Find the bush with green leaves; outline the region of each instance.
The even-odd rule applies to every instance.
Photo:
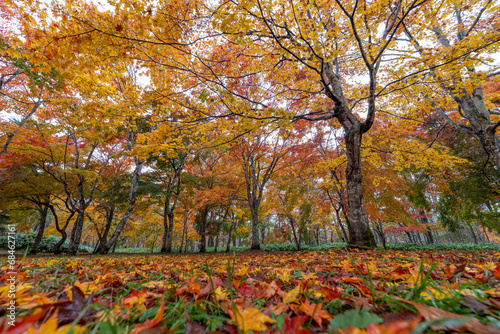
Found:
[[[455,250],[476,251],[483,251],[500,250],[500,244],[467,244],[463,243],[451,244],[438,244],[422,245],[402,243],[396,243],[394,244],[387,244],[387,249],[390,250],[409,251],[420,250],[446,250],[451,251]],[[340,242],[335,243],[327,243],[319,245],[302,245],[302,251],[327,251],[333,249],[342,249],[346,247],[346,243]],[[297,249],[295,243],[291,243],[287,244],[273,244],[261,245],[261,249],[264,251],[274,252],[285,251],[296,251]],[[117,248],[114,253],[151,253],[151,248]],[[229,251],[241,252],[250,250],[250,246],[245,246],[241,247],[231,247]],[[210,253],[215,251],[214,247],[207,247],[206,252]],[[217,248],[217,252],[225,252],[226,246]],[[155,248],[152,253],[159,253],[160,249],[159,248]],[[178,248],[174,246],[173,253],[178,253]]]
[[[117,248],[115,249],[115,253],[125,253],[127,254],[142,253],[146,254],[151,253],[151,248],[139,248],[135,247],[137,248]],[[160,248],[154,248],[153,251],[153,253],[158,253],[160,252]],[[112,250],[110,250],[109,253],[112,253]]]
[[[468,244],[464,243],[448,244],[440,244],[438,243],[426,245],[422,245],[399,243],[393,244],[387,244],[387,249],[394,250],[412,251],[413,250],[440,250],[451,251],[455,250],[476,251],[491,251],[500,250],[500,244],[487,243],[483,244]]]
[[[37,233],[30,232],[32,233],[19,233],[15,234],[15,245],[17,250],[21,249],[25,249],[33,244]],[[60,237],[56,236],[46,236],[48,237],[43,237],[39,245],[37,252],[42,253],[51,253],[55,245],[60,241]],[[0,236],[0,249],[8,249],[8,236]],[[92,252],[92,249],[90,247],[80,244],[78,251],[81,252]],[[69,245],[69,241],[67,239],[61,248],[63,252],[66,251]]]

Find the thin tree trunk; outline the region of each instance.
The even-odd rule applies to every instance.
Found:
[[[219,239],[220,227],[220,223],[217,228],[216,235],[215,243],[214,252],[217,252],[217,250],[219,243]]]
[[[488,243],[492,243],[491,242],[488,235],[485,227],[483,225],[483,232]]]
[[[230,231],[229,231],[227,243],[226,248],[226,252],[229,252],[230,250],[230,245],[236,222],[236,220],[233,220],[231,225],[230,227]],[[233,244],[234,246],[235,239],[234,237]]]
[[[163,231],[161,253],[166,253],[167,251],[167,244],[169,228],[168,219],[168,213],[167,215],[168,209],[168,204],[169,206],[168,199],[168,195],[166,200],[164,204],[163,225],[164,230]]]
[[[375,224],[376,228],[375,229],[380,238],[382,242],[383,248],[386,249],[387,249],[386,244],[386,237],[384,232],[383,227],[381,222],[376,222]]]
[[[140,175],[143,166],[143,162],[140,162],[138,158],[134,158],[136,163],[136,167],[133,174],[129,196],[127,211],[125,213],[118,224],[112,236],[103,247],[101,254],[106,254],[109,250],[116,242],[120,235],[126,223],[130,217],[134,208],[137,197],[137,191],[139,183]]]
[[[478,240],[476,235],[472,226],[469,222],[465,221],[469,228],[470,234],[471,234],[473,238],[474,244],[478,244]]]
[[[184,236],[187,224],[187,218],[184,222],[183,229],[181,235],[181,242],[179,250],[179,253],[182,253],[182,250],[184,242]]]
[[[291,228],[292,226],[292,231],[295,243],[298,251],[301,251],[301,244],[300,235],[298,239],[297,237],[297,234],[295,226],[295,221],[293,217],[294,216],[288,215],[288,218],[290,222]]]
[[[174,212],[172,211],[170,211],[168,215],[169,225],[168,235],[166,248],[166,252],[169,253],[172,251],[173,232],[174,228]]]

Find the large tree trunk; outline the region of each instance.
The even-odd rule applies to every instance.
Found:
[[[361,129],[359,124],[355,124],[348,130],[346,130],[344,138],[345,138],[347,160],[346,179],[347,183],[346,185],[348,204],[348,211],[350,224],[349,229],[349,241],[347,245],[357,247],[376,247],[374,236],[368,225],[368,219],[365,210],[363,199],[361,160],[361,144],[362,136]]]
[[[174,230],[174,214],[173,212],[169,212],[169,214],[167,215],[169,223],[168,230],[167,240],[165,252],[169,254],[172,250],[173,228]]]
[[[30,254],[36,254],[40,243],[42,239],[45,229],[46,221],[49,208],[47,205],[40,204],[39,207],[40,219],[38,228],[38,232],[33,244],[30,249]]]
[[[250,207],[252,222],[252,239],[251,250],[259,250],[261,249],[260,244],[260,240],[259,236],[260,236],[258,223],[259,225],[258,210],[258,206],[254,205],[251,205]]]
[[[205,253],[206,251],[206,241],[207,243],[206,236],[206,226],[209,207],[208,205],[205,205],[202,209],[198,214],[196,220],[197,218],[199,225],[200,223],[200,248],[199,252],[201,253]]]

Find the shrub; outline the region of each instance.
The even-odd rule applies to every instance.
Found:
[[[15,240],[16,250],[23,249],[23,250],[32,245],[36,237],[36,233],[33,232],[29,233],[17,233],[15,236]],[[51,253],[55,245],[60,241],[60,237],[56,236],[46,236],[48,237],[43,237],[39,245],[37,252],[42,253]],[[0,249],[8,249],[8,236],[0,236]],[[92,250],[89,246],[80,245],[78,251],[81,252],[92,252]],[[63,252],[67,250],[69,245],[69,241],[67,239],[61,248]]]

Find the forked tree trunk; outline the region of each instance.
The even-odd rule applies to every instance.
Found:
[[[105,230],[99,240],[98,244],[94,253],[99,253],[103,254],[106,248],[105,247],[110,229],[111,227],[114,216],[115,207],[113,205],[113,207],[108,210],[110,211],[107,211],[106,222]]]
[[[30,249],[30,254],[36,254],[44,233],[45,229],[46,221],[49,208],[47,205],[40,204],[39,207],[40,219],[37,234],[33,244]]]
[[[71,231],[70,243],[67,252],[67,254],[72,255],[76,255],[77,251],[78,251],[81,240],[81,236],[82,232],[84,219],[85,215],[85,204],[83,204],[79,209],[77,213],[77,217],[73,226],[72,233]]]
[[[59,225],[58,217],[55,211],[55,208],[51,205],[49,205],[51,211],[54,217],[56,228],[61,234],[61,238],[58,243],[55,244],[53,249],[53,253],[55,254],[59,254],[62,252],[61,248],[65,241],[66,241],[67,237],[66,229],[75,213],[76,212],[71,212],[69,216],[66,220],[66,221],[65,225],[61,228]]]
[[[110,239],[106,242],[100,250],[100,254],[106,254],[113,246],[113,253],[118,239],[124,227],[131,215],[133,211],[135,204],[137,196],[137,191],[139,184],[140,174],[144,163],[140,162],[138,158],[135,158],[136,166],[135,170],[134,170],[130,189],[129,196],[128,205],[127,210],[117,225],[115,230],[113,234]]]

